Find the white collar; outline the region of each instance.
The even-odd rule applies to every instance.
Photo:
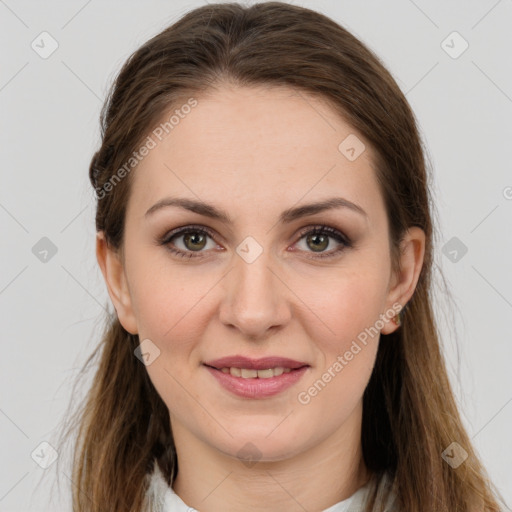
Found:
[[[200,512],[185,503],[167,483],[157,463],[155,461],[155,470],[150,476],[150,485],[147,493],[148,499],[152,507],[150,510],[156,512]],[[363,503],[369,489],[369,483],[359,489],[350,497],[337,503],[322,512],[359,512],[362,508]],[[392,511],[393,508],[385,509]]]

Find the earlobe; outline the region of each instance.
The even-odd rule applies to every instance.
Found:
[[[126,330],[132,334],[138,334],[137,324],[135,316],[133,312],[131,297],[128,288],[124,267],[118,252],[110,246],[106,240],[103,232],[98,232],[96,239],[96,257],[105,281],[109,295],[121,324]]]
[[[415,290],[423,264],[425,249],[425,233],[420,227],[412,226],[408,230],[401,243],[400,259],[400,273],[394,275],[394,283],[388,292],[387,309],[393,309],[393,306],[398,304],[403,308],[411,298]],[[400,327],[400,320],[396,317],[392,317],[385,325],[381,331],[382,334],[390,334]]]

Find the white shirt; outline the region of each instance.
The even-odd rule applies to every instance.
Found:
[[[151,505],[151,512],[201,512],[189,506],[181,499],[167,483],[164,478],[159,466],[155,462],[155,471],[151,476],[150,485],[147,495]],[[364,503],[369,490],[369,483],[359,489],[350,497],[337,503],[322,512],[362,512]],[[394,497],[393,494],[387,504],[386,512],[392,512],[397,510],[394,507]],[[383,479],[379,488],[378,496],[380,495],[384,486],[389,482],[387,475]]]

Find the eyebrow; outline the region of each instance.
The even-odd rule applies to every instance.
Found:
[[[205,202],[186,198],[166,197],[156,203],[147,210],[145,214],[146,218],[157,211],[167,207],[178,207],[214,219],[218,220],[226,224],[233,224],[233,221],[225,211]],[[287,209],[282,212],[279,218],[280,223],[289,223],[300,218],[332,209],[341,208],[347,208],[367,218],[367,213],[358,205],[340,197],[332,197],[321,201]]]

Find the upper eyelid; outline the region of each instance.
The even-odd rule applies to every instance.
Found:
[[[298,237],[295,243],[299,241],[310,232],[316,230],[321,231],[326,229],[326,234],[331,238],[335,238],[338,234],[343,242],[336,241],[339,243],[351,244],[350,238],[342,231],[336,228],[323,224],[316,224],[310,225],[300,229],[297,235]],[[164,243],[169,243],[173,238],[183,236],[188,232],[195,232],[195,231],[204,233],[217,243],[216,234],[212,229],[201,225],[187,225],[172,230],[163,236],[162,240],[167,241]]]
[[[201,232],[206,234],[215,241],[215,235],[213,230],[204,226],[194,225],[189,226],[185,226],[171,230],[163,235],[162,240],[170,241],[172,238],[182,236],[188,232]]]

